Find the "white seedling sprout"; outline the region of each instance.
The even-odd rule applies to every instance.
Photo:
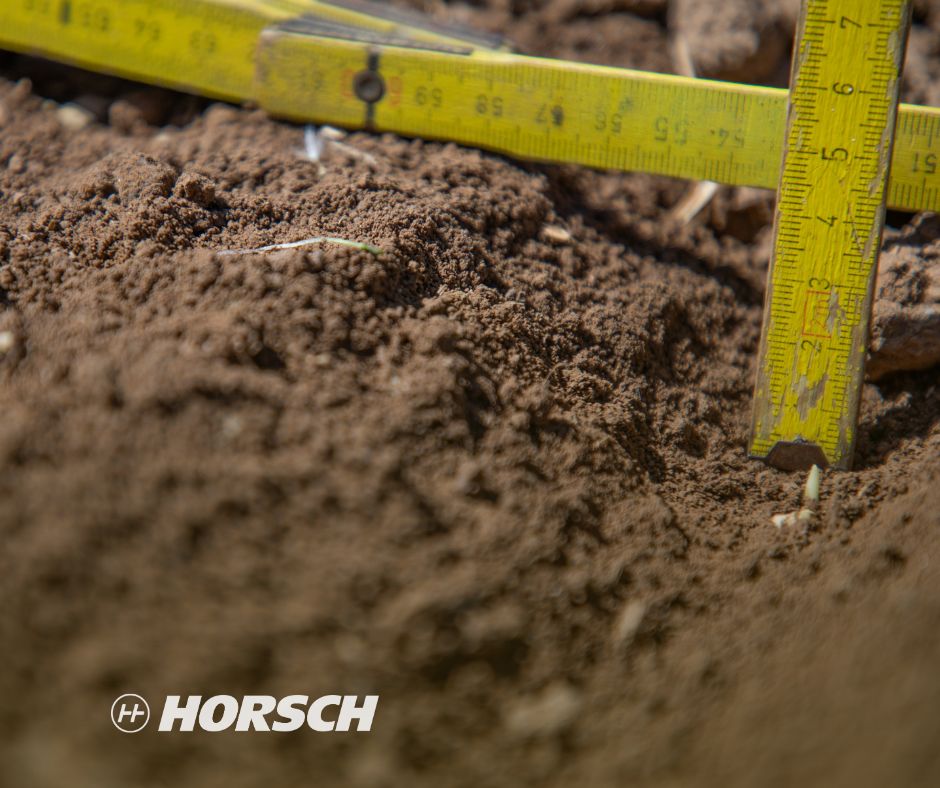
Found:
[[[814,464],[809,473],[805,485],[803,502],[805,507],[815,506],[819,502],[821,475],[821,470],[818,466]]]
[[[319,162],[324,148],[324,143],[316,127],[312,125],[307,125],[304,130],[304,147],[307,158],[314,162]]]
[[[798,511],[784,514],[773,515],[771,519],[774,526],[778,528],[800,524],[809,524],[815,517],[820,495],[821,469],[814,464],[808,474],[804,487],[802,506]]]
[[[317,127],[313,125],[306,125],[304,129],[304,146],[303,155],[311,161],[319,165],[319,174],[323,174],[325,170],[321,162],[330,147],[342,152],[351,158],[362,161],[372,166],[377,164],[375,157],[344,142],[346,134],[343,130],[328,126]]]

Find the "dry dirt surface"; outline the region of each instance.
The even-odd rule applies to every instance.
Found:
[[[690,225],[676,230],[665,218],[689,185],[646,176],[528,165],[446,144],[354,133],[317,164],[304,158],[302,130],[259,114],[4,55],[0,65],[0,784],[17,788],[308,785],[391,786],[936,786],[940,776],[940,378],[924,333],[935,330],[940,226],[932,217],[891,216],[876,338],[887,349],[864,393],[855,472],[825,474],[819,515],[808,524],[776,529],[770,517],[797,508],[803,479],[745,459],[745,444],[769,242],[770,196],[727,190]],[[507,32],[525,51],[669,71],[671,36],[681,24],[694,58],[718,76],[760,69],[763,80],[783,77],[793,14],[768,3],[696,3],[643,0],[494,1],[480,6],[427,6],[432,14]],[[380,694],[370,734],[119,734],[108,719],[112,699],[125,691],[160,700],[166,694]],[[919,6],[906,90],[919,101],[935,90],[940,16]],[[316,235],[374,243],[381,255],[333,245],[248,256],[219,253]],[[896,339],[904,330],[919,336],[917,349]]]

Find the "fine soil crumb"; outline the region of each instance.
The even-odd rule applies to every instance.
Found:
[[[358,133],[342,141],[366,156],[305,157],[302,130],[249,111],[4,55],[0,63],[0,558],[0,784],[34,787],[311,784],[370,786],[937,785],[940,781],[940,639],[936,638],[940,582],[940,379],[933,340],[940,224],[920,216],[888,236],[875,313],[874,383],[864,385],[855,471],[824,474],[817,516],[801,526],[776,530],[770,516],[799,508],[804,478],[747,460],[746,444],[770,238],[771,196],[726,189],[696,219],[677,229],[665,221],[689,184],[649,176],[523,164],[458,146]],[[672,69],[669,42],[678,24],[717,75],[786,73],[788,18],[767,4],[602,0],[590,3],[493,1],[429,11],[505,32],[526,51],[659,70]],[[167,694],[380,694],[371,734],[217,734],[121,736],[107,717],[115,696],[138,692],[158,707]],[[381,255],[332,245],[241,256],[219,253],[328,235],[375,245]],[[936,19],[921,7],[917,34],[933,52]]]

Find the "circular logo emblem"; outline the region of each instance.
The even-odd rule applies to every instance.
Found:
[[[113,703],[111,709],[111,718],[114,725],[117,729],[125,733],[135,733],[141,731],[147,724],[150,718],[150,712],[149,705],[143,697],[132,693],[120,695]]]

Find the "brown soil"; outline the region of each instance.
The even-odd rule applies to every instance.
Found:
[[[644,176],[526,165],[454,146],[356,134],[344,140],[375,163],[334,148],[322,169],[303,158],[301,130],[252,113],[9,57],[0,62],[0,496],[0,643],[0,784],[21,787],[341,785],[366,786],[669,785],[940,785],[940,371],[891,372],[910,362],[886,361],[878,384],[865,385],[856,472],[825,475],[820,516],[808,527],[774,528],[770,516],[797,508],[803,479],[746,460],[744,451],[768,247],[769,197],[728,190],[694,223],[677,231],[664,218],[688,185]],[[121,694],[381,694],[371,734],[118,734],[107,717],[112,698]],[[558,1],[434,11],[507,32],[530,51],[669,70],[668,26],[675,10],[653,0]],[[889,234],[893,276],[882,284],[884,324],[934,297],[940,224],[923,216]],[[335,247],[241,256],[215,253],[323,234],[375,243],[383,255]],[[911,94],[938,41],[924,8]],[[713,61],[728,70],[754,56],[747,35]],[[759,13],[751,28],[785,36],[788,22]],[[84,128],[60,102],[74,100],[99,118]]]

